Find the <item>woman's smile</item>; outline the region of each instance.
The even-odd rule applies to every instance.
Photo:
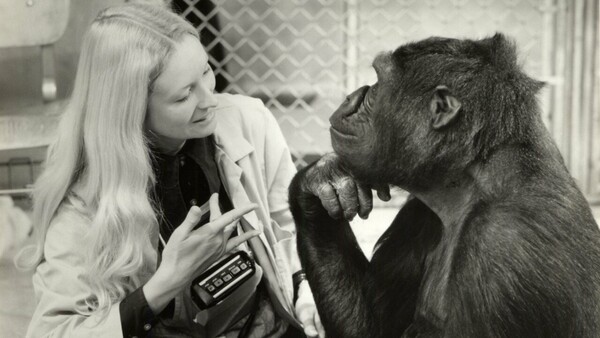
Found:
[[[211,122],[214,119],[215,115],[214,110],[208,110],[206,113],[199,118],[194,119],[192,122],[192,123],[197,124],[207,124]]]

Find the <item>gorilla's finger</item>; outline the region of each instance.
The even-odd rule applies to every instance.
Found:
[[[391,198],[390,189],[388,185],[385,185],[376,187],[375,188],[377,191],[378,198],[383,201],[389,201]]]
[[[359,210],[359,200],[357,191],[357,187],[355,182],[352,178],[348,177],[343,177],[335,183],[334,187],[336,188],[337,195],[346,220],[351,220],[355,217]]]
[[[330,217],[335,219],[339,219],[341,214],[341,207],[339,202],[338,197],[334,188],[331,184],[327,183],[321,185],[317,190],[317,194],[320,199],[323,206],[327,211]]]
[[[367,219],[369,215],[373,208],[373,196],[372,191],[370,188],[360,184],[357,184],[357,190],[359,206],[359,210],[358,215],[363,219]]]

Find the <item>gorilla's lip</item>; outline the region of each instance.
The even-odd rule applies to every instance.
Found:
[[[346,133],[339,130],[332,126],[330,128],[330,133],[335,136],[343,138],[350,139],[356,138],[359,136],[350,133]]]

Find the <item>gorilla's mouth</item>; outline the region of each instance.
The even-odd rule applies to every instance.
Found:
[[[347,96],[346,100],[339,107],[330,118],[330,132],[335,138],[335,136],[343,138],[358,138],[357,131],[361,129],[357,127],[356,123],[360,123],[359,118],[354,118],[360,114],[364,114],[366,109],[364,105],[365,98],[371,86],[363,86]]]

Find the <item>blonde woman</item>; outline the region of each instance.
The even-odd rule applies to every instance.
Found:
[[[295,172],[286,143],[274,118],[259,100],[241,96],[213,93],[215,79],[194,27],[166,9],[138,4],[105,9],[92,24],[84,40],[71,102],[61,123],[59,136],[49,152],[45,170],[35,186],[33,215],[38,242],[35,252],[24,252],[20,259],[31,258],[28,265],[36,267],[33,280],[38,304],[27,333],[28,337],[118,337],[122,336],[183,337],[245,336],[250,337],[277,337],[283,335],[290,323],[312,336],[323,335],[308,283],[300,278],[295,289],[292,276],[300,270],[295,244],[295,230],[287,202],[287,188]],[[256,262],[256,273],[228,298],[214,307],[201,311],[190,297],[190,281],[234,249],[248,252]],[[203,226],[201,208],[206,202],[210,207],[210,218]]]

